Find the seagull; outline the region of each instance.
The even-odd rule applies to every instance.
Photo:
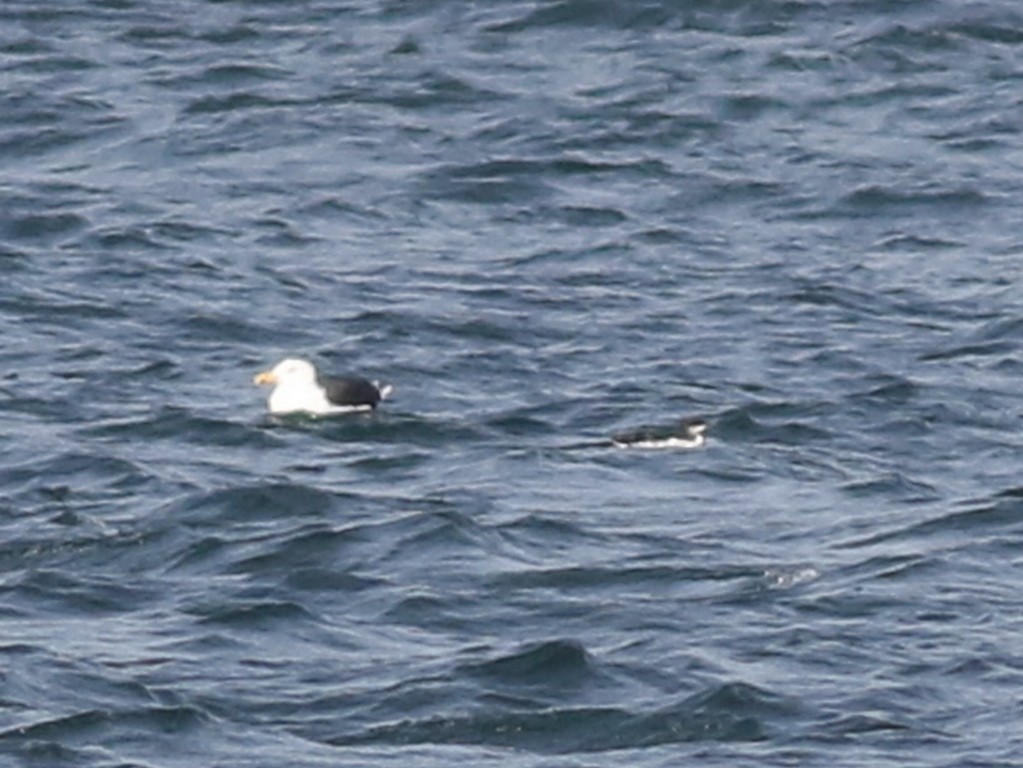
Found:
[[[275,415],[299,413],[321,416],[372,410],[394,390],[392,386],[353,376],[337,377],[321,375],[311,362],[296,358],[286,358],[271,369],[257,374],[252,382],[257,385],[273,385],[268,401],[268,410]]]

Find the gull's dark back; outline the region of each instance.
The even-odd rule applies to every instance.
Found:
[[[328,400],[334,405],[343,406],[365,406],[376,407],[381,398],[381,394],[377,386],[368,380],[360,377],[333,377],[321,376],[319,382],[324,389]]]

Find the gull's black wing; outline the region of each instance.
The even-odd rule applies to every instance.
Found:
[[[368,380],[360,377],[320,377],[320,383],[325,391],[327,399],[331,404],[339,406],[364,406],[375,407],[381,398],[381,394],[377,386]]]

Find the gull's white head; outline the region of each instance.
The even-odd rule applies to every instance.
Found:
[[[270,370],[257,374],[254,379],[254,384],[261,385],[307,386],[315,384],[317,376],[315,367],[308,361],[296,358],[289,358],[280,362]]]
[[[309,362],[301,359],[289,358],[279,363],[271,369],[255,376],[254,384],[271,385],[273,388],[268,400],[268,407],[271,413],[278,414],[301,412],[313,414],[327,413],[331,408],[324,391],[318,384],[316,368]]]

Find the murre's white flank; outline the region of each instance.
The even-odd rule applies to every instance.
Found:
[[[256,385],[273,385],[268,401],[268,410],[274,414],[303,413],[320,416],[372,410],[393,391],[392,385],[384,385],[359,377],[334,377],[320,375],[313,364],[305,360],[288,357],[269,370],[258,374],[253,378]]]
[[[615,446],[626,448],[643,448],[647,449],[674,448],[692,449],[702,446],[705,442],[705,433],[708,427],[707,423],[700,419],[687,419],[668,426],[646,426],[612,435],[611,440]]]

